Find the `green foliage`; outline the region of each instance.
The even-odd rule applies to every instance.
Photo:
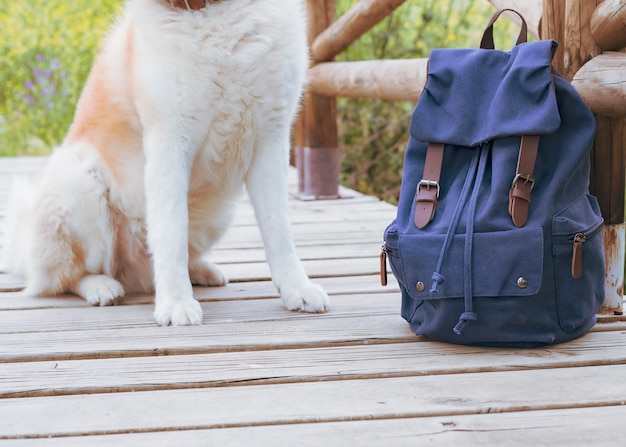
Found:
[[[88,74],[101,37],[120,7],[122,0],[107,0],[94,2],[89,0],[51,0],[43,2],[16,2],[8,0],[0,0],[0,155],[33,155],[49,153],[52,147],[62,140],[71,122],[77,100]]]
[[[408,127],[414,104],[408,102],[338,98],[338,123],[343,161],[342,166],[342,184],[365,193],[374,195],[396,204],[399,192],[405,146],[408,140]],[[485,0],[409,0],[336,58],[342,61],[381,59],[426,58],[433,48],[456,47],[478,47],[485,27],[494,11],[493,7]],[[495,26],[494,40],[497,48],[509,49],[514,43],[520,30],[503,17]],[[339,15],[355,4],[355,0],[337,0]]]

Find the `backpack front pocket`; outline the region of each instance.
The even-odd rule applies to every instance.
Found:
[[[471,294],[475,297],[497,297],[501,296],[518,297],[534,295],[538,293],[542,284],[544,241],[542,228],[521,228],[514,230],[474,234],[472,255],[473,289]],[[404,285],[412,298],[426,300],[436,299],[457,298],[464,296],[464,266],[465,234],[454,235],[452,242],[444,256],[440,273],[443,278],[436,291],[431,291],[433,279],[446,235],[437,234],[421,235],[404,235],[399,238],[399,254]]]

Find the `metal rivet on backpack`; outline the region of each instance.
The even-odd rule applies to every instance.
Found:
[[[419,292],[423,292],[425,290],[425,286],[423,282],[419,281],[418,283],[417,281],[416,287]]]
[[[517,286],[522,289],[525,289],[528,285],[528,280],[524,277],[519,277],[517,281]]]

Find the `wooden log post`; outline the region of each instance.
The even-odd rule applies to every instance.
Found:
[[[559,43],[557,51],[553,60],[553,66],[559,73],[563,73],[564,57],[565,29],[565,12],[566,0],[543,0],[543,11],[541,21],[539,27],[539,34],[541,39],[553,39]]]
[[[299,197],[303,199],[322,199],[339,198],[339,185],[340,163],[338,144],[338,133],[336,119],[336,98],[317,94],[309,90],[305,94],[302,108],[296,125],[295,140],[296,162],[299,180]],[[310,45],[314,42],[315,38],[333,22],[336,10],[335,0],[307,0],[307,9],[309,21],[308,33]]]
[[[623,150],[625,141],[623,119],[596,115],[597,127],[597,134],[592,153],[592,169],[590,183],[591,192],[598,197],[606,224],[604,234],[607,272],[605,292],[606,296],[603,312],[622,313],[624,273],[624,161]],[[571,81],[579,70],[602,51],[592,38],[591,29],[591,17],[602,0],[544,0],[541,33],[542,38],[552,38],[560,42],[560,49],[555,58],[555,66],[565,78]]]

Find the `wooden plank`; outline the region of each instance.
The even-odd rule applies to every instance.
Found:
[[[594,407],[620,405],[626,400],[626,389],[614,387],[622,382],[626,372],[626,365],[558,369],[410,377],[403,378],[268,385],[84,395],[0,400],[0,418],[3,438],[58,436],[217,428],[266,425],[443,416],[451,418],[460,415],[521,411]]]
[[[379,252],[377,252],[370,258],[354,258],[349,260],[341,259],[303,260],[302,264],[309,277],[313,278],[326,277],[335,277],[365,275],[372,275],[380,272],[380,261],[378,257]],[[271,279],[269,265],[264,262],[260,263],[255,263],[225,264],[220,266],[222,270],[230,280],[231,282],[269,280]]]
[[[333,228],[320,229],[320,232],[315,232],[312,227],[310,232],[299,232],[293,236],[296,247],[301,247],[314,245],[321,246],[319,245],[328,246],[331,250],[333,245],[349,243],[353,244],[370,243],[377,240],[382,245],[383,241],[385,225],[380,225],[379,227],[365,230],[355,228],[351,231],[347,228],[342,231],[333,231]],[[261,238],[257,228],[244,232],[230,231],[215,245],[215,251],[222,249],[242,249],[259,248],[263,246]],[[379,250],[376,251],[375,256],[379,254]]]
[[[312,278],[354,276],[371,276],[380,272],[379,249],[371,254],[369,258],[331,259],[321,259],[303,260],[302,264],[308,275]],[[221,264],[220,267],[231,283],[255,281],[269,281],[271,278],[269,266],[266,262],[238,262],[240,263]],[[21,290],[24,286],[24,281],[12,275],[2,275],[0,282],[0,292],[11,292]]]
[[[47,163],[47,157],[32,156],[32,157],[25,156],[23,157],[0,157],[0,176],[5,176],[10,177],[16,174],[41,172]]]
[[[324,315],[314,315],[290,312],[283,308],[279,299],[273,303],[276,309],[274,319],[254,321],[245,316],[245,307],[241,305],[241,311],[227,319],[213,320],[210,309],[206,309],[203,325],[190,327],[171,327],[145,326],[152,321],[152,306],[136,306],[136,327],[129,326],[128,321],[116,328],[114,320],[107,319],[99,329],[70,330],[81,325],[72,321],[66,330],[39,332],[16,332],[3,334],[0,346],[0,362],[41,361],[50,360],[186,354],[269,349],[280,349],[412,341],[416,339],[404,320],[395,312],[373,314],[365,310],[343,314],[333,311]],[[109,308],[128,312],[130,308]]]
[[[25,281],[20,277],[0,272],[0,292],[16,292],[22,290],[25,286]]]
[[[152,311],[153,305],[132,305],[128,306],[117,306],[95,307],[91,306],[57,309],[39,309],[0,311],[0,321],[4,322],[0,327],[0,334],[39,332],[70,331],[148,327],[155,325],[151,318],[145,319],[146,313]],[[207,319],[206,324],[215,324],[221,322],[255,322],[268,320],[275,321],[308,318],[316,319],[323,318],[338,318],[398,314],[400,307],[400,295],[396,293],[336,296],[327,315],[313,315],[285,310],[280,299],[251,300],[245,303],[235,300],[205,302],[201,304]]]
[[[340,234],[350,240],[350,235],[357,234],[362,232],[366,233],[379,232],[377,239],[382,240],[383,231],[395,216],[395,214],[389,218],[385,216],[379,219],[367,221],[363,220],[357,223],[353,222],[309,222],[292,225],[293,236],[296,240],[300,238],[314,236],[321,237],[323,241],[326,234]],[[224,235],[224,239],[235,238],[242,238],[246,240],[261,241],[260,233],[256,224],[244,227],[234,227]],[[224,244],[218,244],[217,247],[221,246]]]
[[[248,282],[231,283],[223,287],[194,287],[194,296],[201,302],[242,300],[253,300],[278,297],[278,293],[274,285],[269,281],[252,281]],[[360,295],[382,293],[399,293],[399,286],[394,277],[390,276],[388,286],[384,287],[380,285],[379,274],[367,276],[353,276],[322,278],[316,278],[315,282],[321,286],[332,296],[346,294]],[[19,292],[14,293],[0,293],[0,310],[41,309],[79,307],[92,307],[82,299],[75,296],[67,295],[56,297],[35,297],[25,296]],[[153,295],[130,295],[121,299],[117,305],[132,305],[153,303],[154,299]],[[0,275],[0,289],[2,289],[2,279],[4,275]]]
[[[346,260],[356,258],[375,258],[380,254],[383,240],[381,235],[380,241],[364,241],[358,244],[337,242],[337,244],[329,245],[297,245],[296,250],[299,257],[302,260],[341,259]],[[214,250],[209,257],[213,259],[221,265],[232,263],[245,262],[261,262],[265,261],[265,252],[263,248],[251,248],[247,249],[230,249]]]
[[[360,216],[356,216],[351,212],[357,210],[361,212],[378,213],[386,213],[395,214],[396,207],[371,196],[363,196],[359,195],[352,198],[333,200],[306,201],[293,199],[289,201],[290,219],[297,219],[318,218],[326,216],[346,221],[358,221]],[[244,217],[248,223],[252,224],[256,222],[254,212],[250,203],[246,195],[242,195],[238,204],[235,216],[235,222]]]
[[[591,333],[579,340],[543,349],[495,349],[459,346],[432,342],[395,343],[370,346],[347,346],[328,348],[292,349],[273,351],[239,352],[151,357],[0,364],[0,398],[123,392],[181,388],[203,388],[248,384],[290,383],[390,377],[399,377],[558,368],[571,368],[584,366],[626,364],[626,334],[617,332]]]
[[[344,447],[350,445],[361,447],[414,447],[422,445],[448,447],[452,446],[513,447],[591,446],[620,447],[624,444],[618,422],[626,419],[626,406],[604,406],[593,408],[512,412],[508,413],[377,420],[330,423],[296,424],[277,426],[239,427],[233,428],[76,437],[0,440],[0,447],[92,447],[96,445],[102,447],[178,447],[182,445],[189,447],[221,446],[238,447],[249,447],[254,439],[253,446]]]

